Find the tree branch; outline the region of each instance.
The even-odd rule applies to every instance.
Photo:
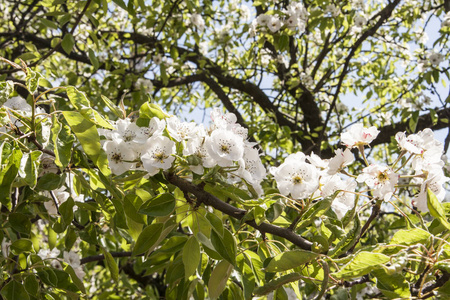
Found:
[[[205,204],[213,207],[229,216],[239,220],[243,219],[247,212],[247,211],[240,209],[222,201],[216,197],[206,192],[203,188],[177,176],[171,173],[166,172],[165,175],[168,181],[179,188],[184,192],[190,193],[196,196],[198,200]],[[295,233],[287,228],[284,228],[263,222],[258,225],[254,220],[246,220],[245,223],[258,230],[264,233],[269,233],[286,239],[302,249],[311,250],[312,243],[299,235]]]

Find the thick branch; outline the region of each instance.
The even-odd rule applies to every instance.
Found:
[[[341,75],[339,76],[339,80],[333,98],[332,102],[328,111],[324,126],[320,135],[320,141],[324,139],[324,135],[326,131],[328,122],[330,120],[331,114],[336,104],[344,79],[348,73],[351,59],[355,56],[360,47],[366,39],[374,35],[377,31],[383,24],[391,15],[393,11],[400,2],[402,0],[395,0],[390,3],[382,10],[376,15],[380,17],[375,25],[364,32],[353,45],[349,54],[346,58]]]
[[[245,216],[247,212],[222,201],[216,197],[208,193],[202,188],[196,185],[173,174],[165,173],[166,177],[170,183],[180,188],[184,192],[190,193],[196,196],[198,200],[207,205],[211,206],[220,211],[236,219],[241,220]],[[264,233],[269,233],[286,239],[302,249],[311,250],[312,243],[287,228],[284,228],[263,222],[258,225],[254,220],[247,220],[245,223]]]
[[[450,127],[450,121],[448,117],[450,113],[450,108],[446,108],[436,112],[438,119],[434,125],[431,117],[431,113],[426,114],[419,117],[418,122],[416,128],[416,132],[422,130],[426,128],[430,128],[433,130],[437,130]],[[398,132],[410,131],[409,126],[409,120],[405,122],[397,123],[379,128],[380,132],[375,140],[371,143],[371,147],[372,146],[391,142],[391,138]]]

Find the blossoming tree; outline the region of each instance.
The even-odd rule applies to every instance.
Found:
[[[448,166],[446,157],[450,136],[440,141],[434,131],[449,127],[449,96],[442,91],[449,78],[450,1],[352,0],[348,1],[206,1],[84,0],[0,1],[0,138],[1,268],[0,293],[3,299],[266,299],[284,299],[449,298],[450,294],[450,204],[446,203]]]

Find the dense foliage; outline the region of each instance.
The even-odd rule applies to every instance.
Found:
[[[5,0],[0,2],[0,215],[1,265],[0,295],[5,299],[266,299],[287,299],[450,298],[450,206],[446,201],[449,168],[445,154],[450,138],[438,138],[434,131],[450,126],[450,95],[445,94],[449,73],[450,1],[387,0],[315,1],[192,1],[98,0],[76,1],[46,0]]]

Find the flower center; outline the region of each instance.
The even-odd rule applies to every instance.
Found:
[[[156,152],[153,154],[153,158],[161,163],[164,163],[164,160],[168,158],[168,156],[162,151],[160,152]]]
[[[380,172],[377,177],[379,182],[381,183],[388,180],[389,178],[389,176],[384,172]]]
[[[114,153],[111,157],[111,159],[117,163],[121,162],[122,161],[122,157],[120,153]]]
[[[296,184],[301,184],[303,182],[303,178],[298,174],[297,174],[293,176],[292,179],[293,183]]]

